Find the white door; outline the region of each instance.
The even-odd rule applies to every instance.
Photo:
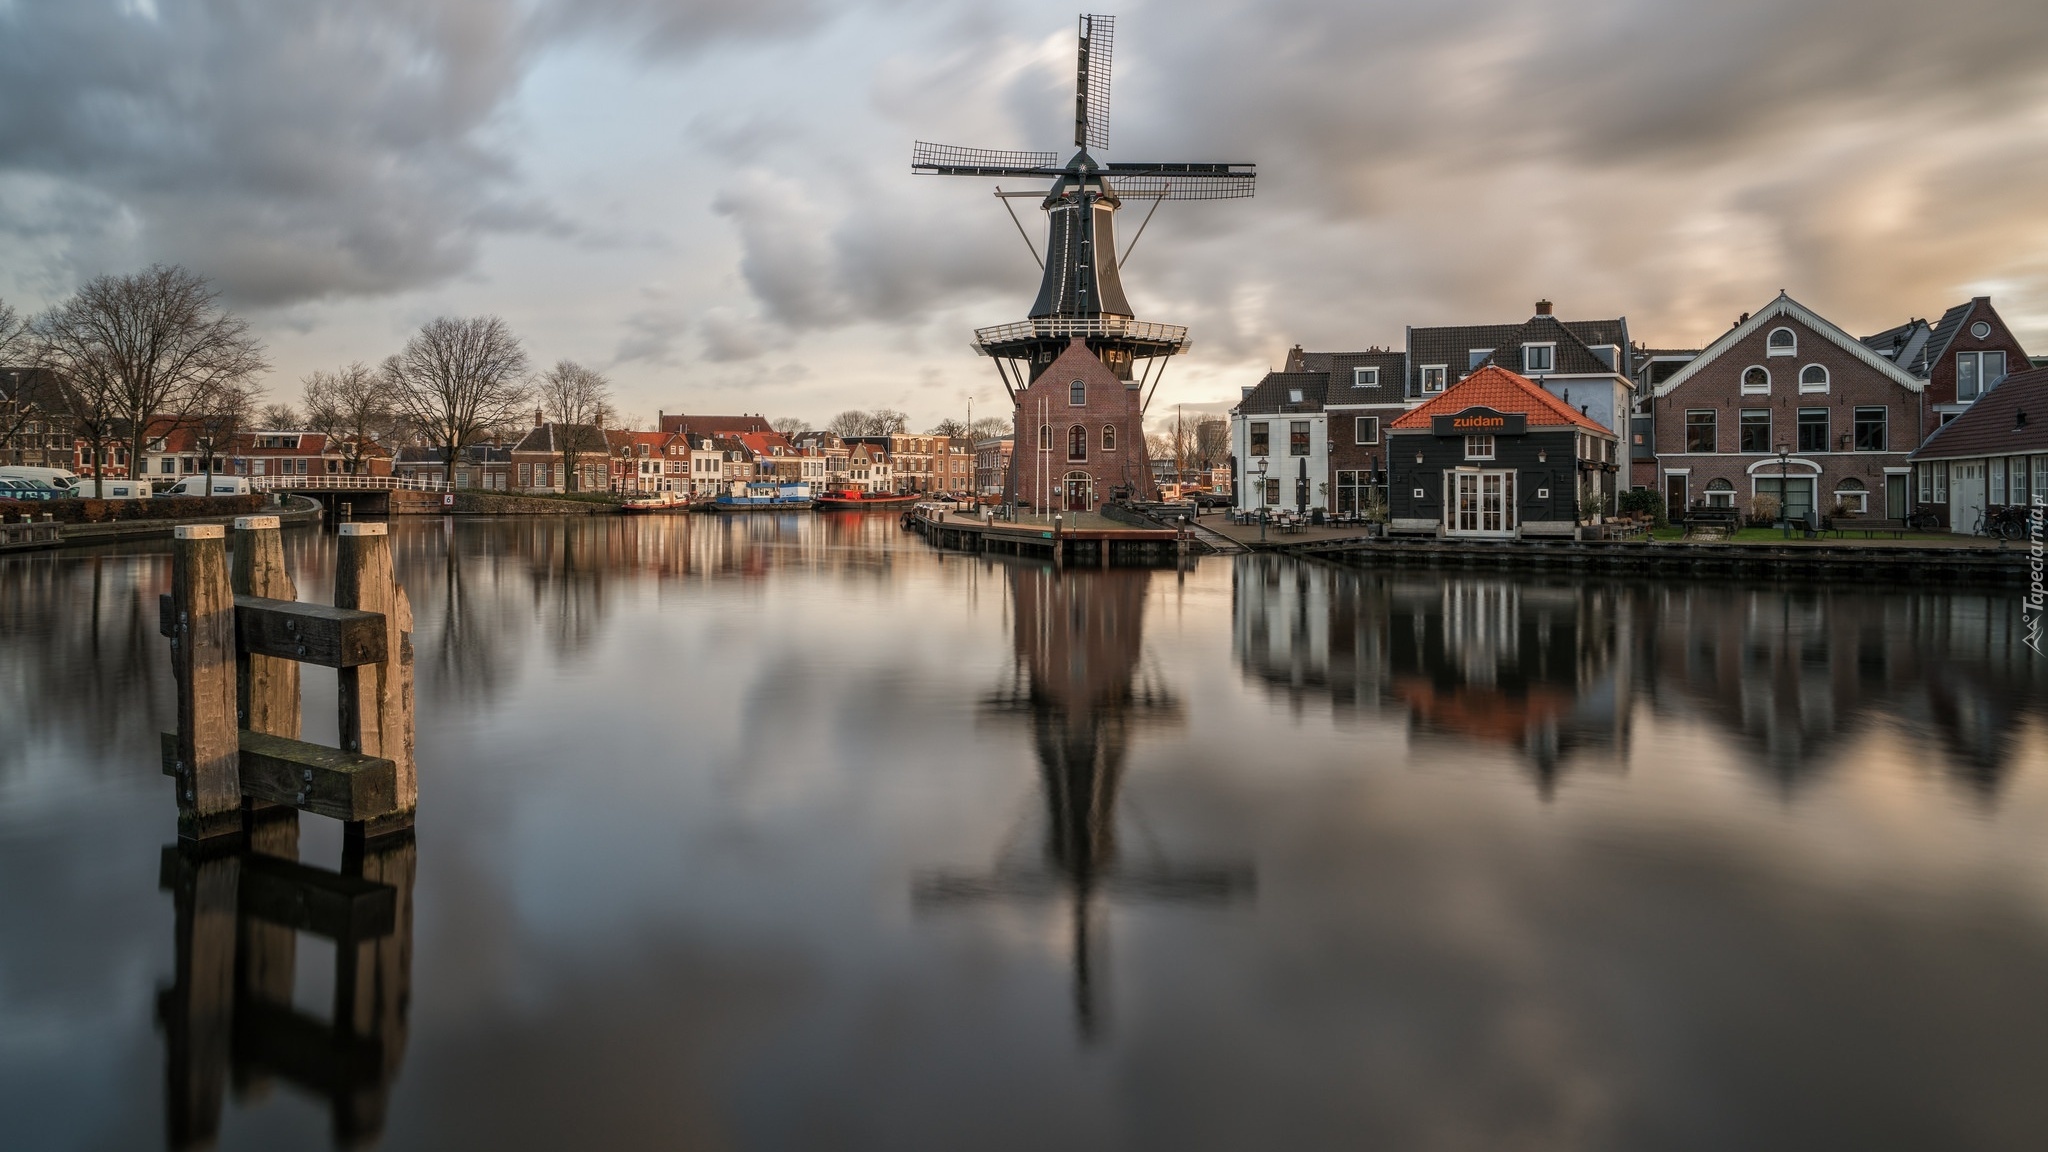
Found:
[[[1500,471],[1476,472],[1460,471],[1451,474],[1447,528],[1450,533],[1464,535],[1505,535],[1513,532],[1513,474]]]
[[[1950,464],[1950,523],[1952,533],[1981,534],[1982,529],[1979,521],[1985,509],[1987,496],[1985,464],[1980,460]]]

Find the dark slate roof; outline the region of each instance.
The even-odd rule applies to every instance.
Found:
[[[1617,345],[1627,357],[1626,319],[1562,321],[1551,315],[1536,315],[1521,323],[1412,328],[1408,332],[1408,393],[1419,394],[1422,366],[1447,364],[1449,382],[1454,382],[1478,366],[1470,364],[1471,349],[1493,349],[1488,360],[1517,373],[1521,370],[1520,348],[1523,343],[1558,343],[1555,373],[1628,375],[1630,365],[1625,361],[1609,366],[1591,354],[1590,345]]]
[[[1909,459],[1916,460],[1967,458],[2048,451],[2048,368],[2037,368],[2008,375],[2003,381],[1934,433],[1922,446],[1910,454]],[[2021,412],[2027,422],[2016,431]]]
[[[1933,330],[1924,319],[1915,318],[1903,324],[1860,339],[1860,343],[1897,364],[1909,373],[1923,378],[1928,375],[1927,344]]]
[[[396,464],[443,464],[446,459],[445,449],[435,446],[411,446],[398,448]],[[471,464],[484,463],[509,463],[511,449],[503,445],[479,444],[465,447],[462,454],[464,461]]]
[[[672,434],[680,433],[693,438],[719,434],[747,432],[766,432],[772,430],[768,420],[758,415],[733,416],[672,414],[662,413],[659,420],[659,431]]]
[[[1404,398],[1403,382],[1406,357],[1402,352],[1388,350],[1371,350],[1364,352],[1331,353],[1322,354],[1327,360],[1327,384],[1326,403],[1344,405],[1356,404],[1401,403]],[[1379,369],[1379,383],[1377,387],[1359,388],[1353,385],[1354,369],[1359,367],[1375,367]]]
[[[1270,372],[1238,406],[1238,411],[1247,415],[1318,413],[1323,409],[1329,376],[1323,372]],[[1290,392],[1300,389],[1302,400],[1298,403],[1289,400]]]
[[[521,452],[542,452],[561,453],[572,441],[579,452],[606,453],[607,440],[603,430],[591,425],[566,425],[549,422],[530,429],[511,451]]]
[[[1947,310],[1939,321],[1934,324],[1919,366],[1913,369],[1916,375],[1926,376],[1931,372],[1931,367],[1940,361],[1974,309],[1977,300],[1973,299]]]

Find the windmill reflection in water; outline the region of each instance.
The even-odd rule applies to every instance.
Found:
[[[1184,720],[1181,702],[1142,659],[1143,610],[1151,573],[1130,568],[1066,575],[1047,567],[1017,564],[1008,568],[1015,650],[1011,681],[983,701],[983,717],[992,723],[1022,723],[1030,728],[1044,802],[1042,850],[1036,859],[1004,850],[988,871],[934,870],[914,882],[914,903],[921,912],[1006,901],[1066,901],[1070,913],[1074,1008],[1078,1030],[1087,1041],[1098,1036],[1102,1016],[1095,976],[1101,944],[1092,927],[1105,899],[1219,904],[1252,894],[1255,882],[1250,864],[1174,864],[1154,847],[1143,861],[1128,860],[1117,842],[1119,790],[1131,737],[1142,728],[1176,728]]]

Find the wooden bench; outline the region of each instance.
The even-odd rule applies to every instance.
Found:
[[[1838,538],[1848,531],[1860,531],[1867,540],[1874,533],[1888,533],[1894,538],[1902,538],[1907,529],[1904,519],[1889,518],[1839,517],[1832,520],[1832,528]]]
[[[1740,525],[1740,514],[1735,508],[1696,508],[1689,512],[1686,519],[1684,535],[1686,539],[1705,538],[1724,538],[1732,536]]]

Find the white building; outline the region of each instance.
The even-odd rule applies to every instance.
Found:
[[[1325,373],[1272,372],[1257,386],[1247,389],[1243,399],[1231,414],[1232,455],[1237,459],[1242,480],[1235,493],[1235,506],[1242,512],[1327,510],[1331,507],[1329,487],[1329,449],[1327,419],[1323,410],[1328,377]]]

